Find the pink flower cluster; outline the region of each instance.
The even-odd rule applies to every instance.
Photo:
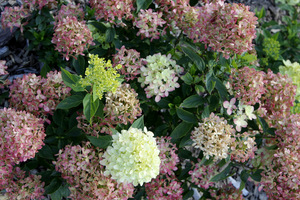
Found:
[[[281,200],[292,199],[300,199],[300,145],[299,147],[300,139],[300,113],[295,115],[291,115],[278,121],[278,126],[276,132],[275,132],[278,143],[278,148],[271,153],[274,156],[265,157],[263,158],[269,160],[268,162],[264,161],[265,164],[263,165],[264,171],[262,174],[262,180],[261,182],[264,187],[264,191],[266,192],[270,199],[277,199]]]
[[[6,64],[6,61],[4,60],[0,60],[0,76],[5,75],[7,75],[9,73],[6,71],[7,67],[5,64]]]
[[[47,6],[50,8],[54,6],[53,5],[57,6],[57,1],[55,0],[25,0],[24,3],[25,7],[28,7],[31,11],[37,8],[40,10],[44,7]]]
[[[147,195],[147,199],[152,200],[178,200],[182,199],[183,188],[181,186],[181,182],[177,180],[177,179],[175,175],[168,176],[170,175],[162,176],[164,175],[160,175],[153,179],[152,179],[150,183],[145,183],[145,190]]]
[[[109,177],[104,176],[104,167],[99,163],[102,159],[103,152],[99,148],[94,149],[90,143],[85,143],[82,147],[78,145],[76,146],[72,146],[68,145],[63,149],[59,151],[57,160],[58,161],[54,162],[56,170],[62,173],[62,176],[67,182],[70,186],[69,188],[71,192],[69,198],[76,199],[97,199],[101,200],[120,199],[125,200],[133,196],[134,188],[132,184],[117,183],[117,182]]]
[[[228,4],[221,1],[218,1],[214,3],[209,3],[199,8],[198,19],[196,23],[196,27],[192,27],[188,36],[196,42],[203,42],[213,49],[212,50],[223,53],[225,58],[229,58],[233,54],[241,54],[252,49],[252,41],[256,36],[256,32],[255,28],[257,23],[257,19],[252,12],[249,11],[249,7],[241,4]]]
[[[205,165],[201,164],[201,160],[199,159],[198,158],[198,163],[194,164],[194,169],[190,171],[189,170],[189,175],[191,175],[191,182],[202,188],[207,189],[211,186],[215,185],[213,184],[215,183],[210,181],[210,180],[213,176],[217,174],[217,165]]]
[[[64,83],[61,76],[60,72],[54,71],[56,72],[50,72],[47,74],[47,78],[43,78],[34,74],[28,74],[23,76],[23,78],[19,78],[15,79],[10,87],[10,97],[9,101],[10,103],[10,107],[14,107],[18,110],[25,110],[35,115],[44,119],[49,123],[47,119],[48,114],[52,115],[57,105],[65,98],[70,95],[71,88],[67,87]]]
[[[158,27],[163,27],[163,25],[167,22],[162,19],[162,13],[153,12],[152,9],[147,9],[149,10],[140,10],[140,11],[137,18],[134,19],[133,25],[137,27],[139,30],[137,34],[138,37],[140,34],[142,39],[147,38],[151,38],[150,42],[151,41],[154,39],[159,39],[159,37],[164,35],[166,34],[165,29],[159,31]]]
[[[12,7],[5,7],[5,9],[1,14],[1,22],[3,29],[7,28],[11,28],[10,29],[12,33],[14,27],[16,27],[20,28],[21,32],[23,32],[23,26],[27,24],[29,22],[22,22],[22,20],[30,16],[30,10],[26,9],[23,5],[19,7],[18,6]]]
[[[62,53],[66,60],[69,60],[69,56],[76,58],[77,55],[84,55],[83,53],[89,46],[90,45],[94,45],[93,40],[92,34],[85,23],[85,21],[78,21],[76,16],[67,16],[57,22],[55,28],[53,37],[51,41],[52,43],[56,45],[55,49],[61,53]]]
[[[159,137],[161,138],[157,138],[157,145],[160,152],[159,156],[161,161],[160,170],[160,174],[166,174],[171,175],[178,169],[176,166],[179,162],[179,158],[177,154],[176,153],[177,149],[176,144],[171,143],[171,137]]]
[[[41,119],[37,118],[33,115],[24,111],[16,111],[10,108],[5,108],[0,110],[0,123],[1,121],[0,130],[0,145],[1,149],[0,156],[1,157],[0,161],[1,165],[3,162],[8,163],[16,163],[23,162],[29,159],[34,157],[38,150],[41,149],[44,144],[43,141],[45,137],[44,127]]]
[[[80,8],[80,5],[75,5],[71,3],[70,3],[66,5],[62,5],[57,15],[56,17],[55,15],[56,23],[59,21],[62,21],[64,18],[73,16],[77,17],[78,20],[81,21],[84,19],[84,12],[82,8]]]
[[[95,9],[95,16],[97,20],[102,19],[111,23],[116,24],[123,26],[127,26],[122,21],[123,18],[127,20],[133,18],[132,14],[135,9],[134,6],[134,2],[136,1],[130,0],[113,0],[115,1],[107,0],[90,0],[90,4],[93,9]]]
[[[121,74],[125,76],[126,81],[133,80],[139,75],[139,70],[142,65],[142,63],[140,57],[140,53],[133,49],[126,49],[125,46],[122,46],[120,50],[113,56],[113,60],[114,66],[121,64],[122,66],[122,68],[118,70],[120,74]]]
[[[4,188],[6,192],[4,196],[8,199],[16,199],[29,200],[33,199],[40,200],[45,198],[43,195],[45,190],[44,189],[44,184],[41,180],[41,176],[39,175],[35,175],[31,174],[27,177],[25,177],[25,171],[23,171],[18,167],[16,167],[9,176],[9,180],[8,183]]]

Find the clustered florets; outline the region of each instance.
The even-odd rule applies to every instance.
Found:
[[[0,76],[5,75],[7,75],[9,73],[6,71],[7,67],[5,64],[6,64],[6,61],[4,60],[0,60]]]
[[[80,22],[81,21],[84,19],[84,12],[82,8],[80,8],[80,5],[75,5],[71,3],[70,3],[66,5],[62,5],[57,15],[58,16],[55,16],[56,23],[63,20],[64,18],[73,16],[77,18]]]
[[[177,65],[175,61],[171,59],[171,55],[166,56],[159,53],[152,56],[147,56],[144,61],[146,66],[142,66],[140,70],[141,75],[138,79],[142,87],[146,86],[145,91],[148,99],[155,95],[155,101],[158,102],[160,101],[162,97],[167,97],[171,91],[175,91],[175,88],[179,88],[181,86],[177,83],[178,79],[178,75],[183,72],[183,68]]]
[[[133,49],[126,49],[125,46],[122,46],[120,50],[114,55],[113,60],[114,66],[121,65],[122,65],[122,68],[118,69],[119,73],[125,76],[124,78],[128,81],[129,80],[133,80],[140,74],[139,70],[142,65],[142,63],[140,57],[140,53]]]
[[[23,76],[23,78],[19,78],[15,79],[10,87],[10,100],[9,98],[10,106],[19,110],[24,110],[44,119],[47,121],[47,116],[48,114],[52,115],[58,104],[65,98],[70,95],[71,88],[67,87],[64,83],[61,76],[60,72],[55,71],[47,73],[47,78],[43,78],[34,74],[28,74]]]
[[[120,199],[125,200],[133,196],[134,188],[132,184],[124,183],[119,183],[114,180],[109,176],[104,176],[104,166],[98,163],[102,160],[103,153],[100,149],[91,147],[93,146],[89,143],[85,143],[82,147],[78,145],[76,146],[67,145],[65,148],[59,151],[57,161],[54,162],[56,170],[62,173],[62,176],[67,182],[70,186],[69,188],[71,193],[69,198],[76,199],[97,199],[101,200]]]
[[[193,144],[196,148],[200,148],[203,152],[203,153],[207,160],[211,157],[214,157],[214,160],[217,160],[225,158],[228,156],[228,150],[231,143],[231,137],[235,132],[231,125],[227,124],[227,122],[224,118],[220,118],[212,113],[209,117],[203,119],[203,123],[198,123],[199,126],[194,129],[191,134],[191,139],[195,142]]]
[[[147,9],[149,10],[140,10],[140,11],[137,18],[134,20],[133,25],[140,29],[139,30],[137,34],[138,37],[140,34],[142,39],[147,38],[151,38],[150,42],[151,41],[154,39],[159,39],[159,37],[165,35],[166,33],[164,29],[160,31],[159,30],[158,28],[161,27],[162,29],[163,25],[167,22],[162,19],[162,13],[153,12],[152,9]]]
[[[102,19],[111,23],[116,24],[123,26],[126,24],[122,22],[123,18],[127,20],[133,18],[133,14],[132,14],[135,9],[134,6],[134,1],[132,0],[113,0],[115,1],[107,0],[100,0],[102,1],[96,0],[90,0],[90,3],[91,7],[95,9],[95,16],[97,20]]]
[[[253,45],[252,41],[256,36],[256,32],[255,27],[257,23],[257,19],[252,12],[249,11],[249,7],[241,4],[228,4],[221,1],[218,1],[213,3],[209,3],[199,8],[198,15],[198,19],[194,27],[191,28],[188,36],[196,42],[203,42],[213,49],[212,50],[219,52],[222,52],[225,58],[229,58],[233,53],[239,54],[251,50]]]
[[[134,128],[130,128],[129,130],[123,130],[119,133],[112,135],[113,139],[112,146],[109,146],[103,155],[103,159],[99,162],[106,167],[104,175],[108,176],[111,175],[112,179],[116,179],[119,183],[133,183],[134,186],[141,185],[144,183],[150,182],[152,178],[155,178],[159,173],[159,168],[161,162],[159,156],[159,150],[156,144],[155,138],[153,137],[153,133],[144,128],[144,132],[143,130]]]

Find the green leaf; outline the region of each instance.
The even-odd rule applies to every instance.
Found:
[[[192,196],[193,198],[194,192],[193,190],[189,190],[186,194],[184,194],[182,198],[184,199],[182,200],[187,200],[191,198]]]
[[[134,121],[132,125],[131,124],[131,128],[143,129],[142,130],[144,129],[144,116],[141,116],[141,117]]]
[[[180,106],[180,107],[189,108],[196,108],[204,103],[204,98],[198,95],[193,95],[189,97],[184,100]]]
[[[205,118],[209,117],[210,113],[209,106],[210,105],[205,106],[203,111],[201,115],[202,120],[204,118]]]
[[[83,96],[81,95],[73,95],[68,97],[62,101],[57,105],[56,109],[69,109],[75,107],[76,107],[81,104],[83,100]]]
[[[152,0],[138,0],[136,1],[137,5],[137,12],[141,11],[139,10],[142,9],[144,10],[147,9],[152,2]]]
[[[97,137],[91,136],[87,136],[88,139],[93,145],[102,149],[106,149],[112,142],[112,138],[113,140],[112,136],[108,135],[104,136],[101,136]]]
[[[212,177],[210,181],[213,182],[215,182],[226,179],[228,174],[230,171],[232,165],[230,162],[227,167],[221,172],[213,177]]]
[[[250,175],[251,178],[256,181],[259,182],[261,181],[261,173],[264,171],[261,169],[257,169],[254,173]]]
[[[240,175],[242,181],[247,182],[248,178],[250,175],[247,170],[243,170],[241,173],[241,177]]]
[[[115,29],[110,27],[110,28],[107,29],[105,33],[105,40],[107,43],[111,43],[114,39],[116,34]]]
[[[193,78],[189,72],[186,73],[186,74],[180,77],[187,85],[191,85],[193,82]]]
[[[213,82],[214,80],[216,84],[215,85],[216,88],[222,100],[222,101],[226,101],[228,98],[228,94],[227,89],[223,83],[216,77],[213,77]]]
[[[51,200],[59,200],[63,199],[63,197],[67,198],[70,194],[70,191],[67,185],[61,185],[56,191],[50,194],[51,198]]]
[[[258,116],[258,121],[261,126],[263,129],[264,133],[267,133],[267,131],[269,128],[269,127],[267,123],[262,117]]]
[[[182,49],[185,54],[195,63],[199,71],[203,71],[205,68],[205,62],[203,60],[192,48],[188,47],[182,46]]]
[[[58,179],[60,178],[56,178],[52,179],[52,180],[49,185],[45,187],[45,193],[48,194],[54,193],[57,189],[58,190],[61,185],[61,180]]]
[[[45,144],[38,152],[38,156],[43,158],[51,160],[55,160],[53,154],[52,150],[49,145]]]
[[[193,124],[192,123],[188,123],[184,121],[182,122],[178,125],[175,128],[172,132],[170,136],[173,139],[178,139],[183,137],[190,131],[193,126]]]
[[[35,20],[37,26],[38,25],[39,25],[43,22],[44,18],[43,16],[39,15],[38,15]]]
[[[186,146],[191,146],[193,144],[193,140],[191,138],[190,140],[190,135],[187,135],[183,138],[182,138],[181,142],[180,140],[179,148],[182,148]]]
[[[205,92],[205,88],[201,85],[195,85],[195,89],[198,95],[200,95],[200,94]]]
[[[83,112],[87,120],[91,123],[91,121],[97,110],[99,106],[99,101],[98,97],[94,102],[91,94],[86,94],[86,95],[83,100]]]
[[[196,124],[197,122],[198,121],[196,116],[192,113],[185,110],[181,108],[176,108],[176,112],[179,118],[186,122]]]
[[[213,77],[214,76],[212,71],[209,71],[206,75],[206,87],[207,91],[211,94],[212,90],[215,88],[216,82]]]
[[[73,58],[72,63],[72,64],[75,69],[75,70],[77,73],[78,74],[83,76],[85,73],[85,60],[83,56],[82,55],[78,55],[77,58],[78,59]]]
[[[62,78],[64,82],[67,86],[71,88],[75,91],[77,92],[84,91],[85,91],[85,87],[84,89],[79,83],[80,77],[78,75],[72,74],[66,70],[62,68],[61,67],[62,77]]]

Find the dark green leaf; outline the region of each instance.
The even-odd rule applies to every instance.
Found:
[[[186,122],[195,124],[198,121],[196,116],[192,113],[185,110],[181,108],[176,108],[176,112],[179,118]]]
[[[70,191],[67,185],[60,185],[59,189],[58,189],[54,192],[50,194],[51,198],[51,200],[60,200],[64,198],[62,197],[66,198],[70,195]]]
[[[141,11],[139,10],[142,9],[144,10],[147,9],[152,2],[152,0],[138,0],[136,1],[137,5],[137,12]]]
[[[114,39],[115,35],[116,34],[115,29],[110,27],[110,28],[107,29],[105,33],[106,41],[107,43],[111,43]]]
[[[98,97],[94,102],[91,94],[86,94],[86,95],[83,100],[83,112],[86,118],[90,123],[97,110],[99,106],[99,101]]]
[[[247,170],[243,170],[241,173],[241,177],[240,175],[242,181],[247,182],[248,178],[250,175]]]
[[[176,127],[172,132],[170,136],[171,137],[173,138],[171,139],[178,139],[185,136],[191,129],[193,126],[193,124],[192,123],[188,123],[184,121],[182,122],[178,125]]]
[[[187,200],[191,198],[192,196],[193,198],[194,192],[193,190],[189,190],[186,194],[184,194],[183,198],[182,196],[183,200]]]
[[[73,59],[73,63],[72,61],[73,66],[75,69],[77,73],[78,74],[83,76],[85,73],[85,60],[83,56],[82,55],[78,55],[76,60],[74,57]]]
[[[240,185],[239,192],[241,192],[245,187],[245,182],[243,180]]]
[[[221,172],[213,177],[212,177],[210,181],[215,182],[226,179],[228,174],[230,171],[232,165],[230,162],[227,167]]]
[[[46,159],[53,160],[54,160],[54,158],[52,150],[49,145],[45,144],[38,152],[38,156]]]
[[[210,113],[209,106],[210,105],[205,106],[203,111],[201,115],[202,120],[204,118],[205,118],[209,117]]]
[[[80,77],[78,75],[72,74],[66,70],[62,68],[61,67],[62,77],[62,78],[64,82],[67,86],[71,88],[75,91],[77,92],[84,91],[86,90],[82,87],[81,86],[78,82],[80,79]]]
[[[216,84],[215,85],[216,89],[217,89],[220,96],[222,100],[222,101],[226,101],[228,98],[228,94],[227,89],[223,83],[216,77],[213,76],[213,82],[214,80]]]
[[[98,138],[93,136],[87,136],[88,139],[93,145],[102,149],[106,149],[112,142],[112,136],[108,135],[104,136],[99,136]]]
[[[185,54],[195,63],[199,71],[203,71],[205,68],[205,64],[203,60],[192,48],[188,47],[182,46],[182,49]]]
[[[267,123],[262,117],[258,117],[258,121],[261,126],[263,129],[264,133],[267,133],[267,131],[269,128],[268,124]]]
[[[103,108],[104,110],[104,105],[101,100],[100,102],[99,100],[99,105],[97,110],[94,116],[99,116],[97,117],[103,118],[104,117],[104,113]]]
[[[216,82],[214,79],[214,76],[212,71],[211,71],[207,73],[206,76],[206,87],[207,91],[211,94],[212,90],[215,88]]]
[[[131,126],[132,128],[143,129],[144,129],[144,116],[141,116],[141,117],[134,121],[132,125]]]
[[[59,178],[56,178],[52,179],[52,180],[49,185],[45,187],[45,193],[48,194],[54,193],[57,189],[58,190],[61,185],[61,180],[60,182]]]
[[[193,95],[189,97],[184,100],[180,106],[186,108],[195,108],[204,103],[204,98],[198,95]]]
[[[186,146],[191,146],[193,144],[193,140],[191,138],[190,140],[190,135],[187,135],[180,141],[179,148],[182,148]]]
[[[250,175],[251,178],[256,181],[259,182],[261,181],[261,173],[264,171],[261,169],[257,169],[254,173]]]
[[[193,83],[193,78],[189,72],[186,73],[186,74],[180,77],[185,83],[185,84],[190,85]]]
[[[83,96],[81,95],[73,95],[68,97],[62,101],[57,105],[56,109],[69,109],[75,107],[76,107],[81,104],[83,100]]]

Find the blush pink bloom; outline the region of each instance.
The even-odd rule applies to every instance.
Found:
[[[233,109],[234,109],[238,108],[235,106],[236,99],[234,98],[233,98],[229,101],[231,102],[225,101],[223,103],[223,107],[227,109],[227,114],[230,115],[232,114]]]
[[[9,73],[6,71],[7,67],[5,64],[6,64],[6,61],[4,60],[0,60],[0,77],[2,75],[6,75]]]

